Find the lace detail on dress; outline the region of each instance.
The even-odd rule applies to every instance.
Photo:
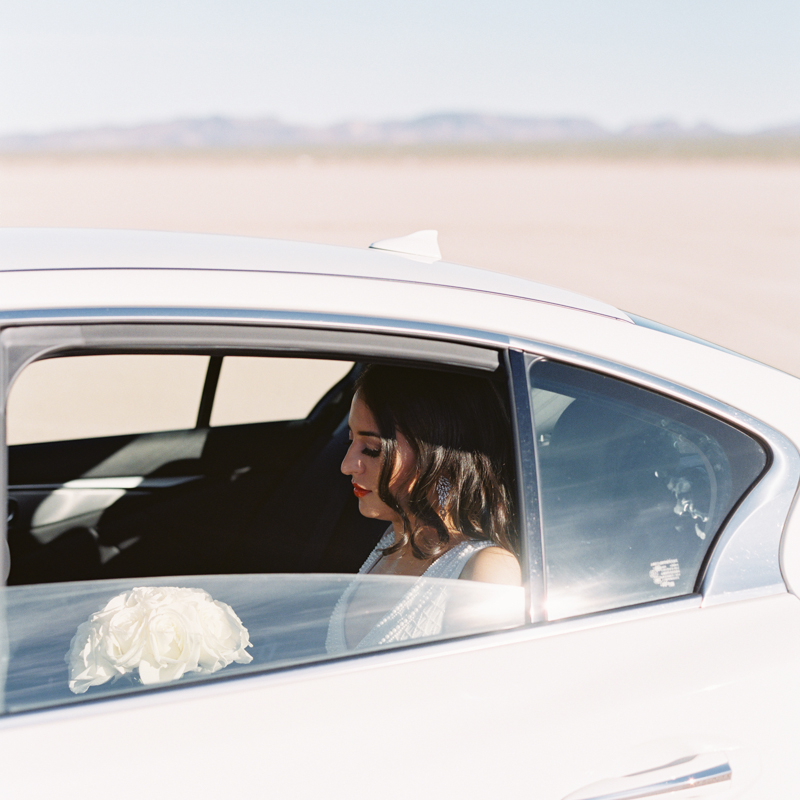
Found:
[[[333,654],[373,647],[405,640],[436,635],[441,632],[447,603],[448,587],[427,578],[457,579],[472,556],[481,549],[495,545],[489,541],[465,541],[453,547],[433,562],[395,606],[352,648],[347,646],[345,631],[345,619],[350,600],[359,583],[356,579],[351,582],[338,601],[331,615],[326,643],[326,652]],[[383,549],[394,544],[394,531],[390,528],[382,538],[359,570],[359,574],[368,573],[381,557]]]

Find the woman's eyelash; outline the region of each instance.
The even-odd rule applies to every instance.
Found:
[[[363,454],[373,458],[377,458],[380,454],[380,449],[373,449],[365,447],[361,450]]]

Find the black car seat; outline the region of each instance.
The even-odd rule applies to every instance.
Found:
[[[113,535],[114,541],[138,540],[101,567],[99,577],[125,577],[155,575],[284,572],[356,572],[388,525],[360,516],[350,480],[339,471],[348,443],[346,420],[342,422],[351,398],[356,371],[326,395],[307,421],[316,434],[278,482],[258,469],[212,476],[198,482],[197,486],[141,517],[128,517],[115,522],[113,534],[102,528],[106,537]]]
[[[268,501],[257,510],[236,546],[228,554],[228,572],[356,572],[388,526],[388,522],[365,518],[360,514],[350,479],[341,473],[340,466],[349,442],[346,421],[339,426],[302,470],[294,471]]]

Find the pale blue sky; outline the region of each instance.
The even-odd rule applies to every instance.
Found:
[[[401,0],[17,0],[0,0],[0,133],[33,132],[110,123],[124,124],[217,114],[248,118],[274,115],[286,122],[328,123],[351,119],[406,118],[439,111],[478,111],[539,116],[582,116],[613,127],[666,117],[688,124],[704,121],[736,131],[800,121],[800,0]]]

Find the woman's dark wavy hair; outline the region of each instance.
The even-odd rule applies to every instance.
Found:
[[[420,559],[436,558],[447,548],[450,538],[445,519],[469,539],[490,541],[514,553],[518,552],[512,488],[514,469],[511,425],[505,404],[498,390],[490,380],[469,375],[416,368],[369,365],[357,380],[354,388],[375,418],[381,438],[382,461],[378,492],[382,501],[400,515],[404,532],[384,554],[394,552],[410,541],[413,554]],[[403,433],[414,453],[416,461],[415,482],[405,497],[394,497],[389,488],[397,457],[397,430]],[[444,505],[439,507],[437,484],[442,477],[449,481],[450,489]],[[425,534],[426,529],[436,533],[434,544]]]

